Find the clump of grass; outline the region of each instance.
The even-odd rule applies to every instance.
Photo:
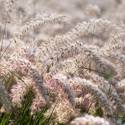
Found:
[[[7,125],[11,124],[18,125],[46,125],[48,120],[47,119],[44,115],[44,114],[47,110],[47,107],[44,108],[40,111],[42,112],[37,112],[33,115],[31,117],[29,106],[30,108],[30,106],[32,102],[32,100],[34,96],[33,92],[30,89],[29,91],[25,97],[25,99],[22,104],[23,104],[21,108],[18,108],[14,109],[14,111],[13,112],[9,114],[5,113],[1,113],[0,116],[0,125]]]
[[[107,80],[111,80],[113,77],[113,75],[111,74],[104,74],[104,78]]]
[[[90,107],[90,108],[88,112],[90,115],[96,116],[103,117],[104,113],[103,115],[103,110],[101,106],[100,106],[98,102],[94,104],[94,107]]]

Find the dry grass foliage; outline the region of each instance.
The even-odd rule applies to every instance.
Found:
[[[0,76],[0,97],[1,111],[8,112],[13,112],[17,107],[21,107],[27,93],[31,90],[35,94],[30,107],[31,115],[42,110],[46,106],[48,106],[48,110],[45,114],[45,116],[51,116],[53,118],[55,125],[59,123],[75,125],[108,125],[123,124],[125,113],[125,56],[125,18],[124,13],[125,4],[124,0],[107,0],[103,1],[97,0],[63,0],[65,1],[57,0],[53,1],[39,0],[17,0],[19,1],[11,0],[0,0]]]

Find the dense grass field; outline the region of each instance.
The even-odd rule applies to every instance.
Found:
[[[0,0],[0,125],[125,125],[125,0]]]

